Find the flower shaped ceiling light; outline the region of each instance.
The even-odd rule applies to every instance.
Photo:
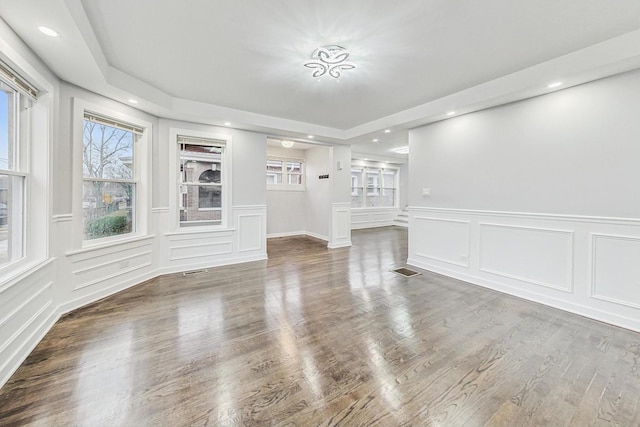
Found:
[[[336,79],[340,78],[341,74],[343,70],[353,69],[357,66],[348,60],[350,53],[348,50],[340,46],[334,45],[330,45],[317,48],[311,55],[311,60],[304,63],[304,66],[314,70],[312,76],[318,78],[326,74],[327,74]]]

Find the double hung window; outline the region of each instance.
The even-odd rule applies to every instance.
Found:
[[[91,240],[136,232],[136,199],[138,178],[136,172],[135,145],[143,132],[141,128],[91,113],[85,111],[83,123],[83,173],[82,206],[84,240]]]
[[[178,135],[178,140],[180,156],[179,166],[180,178],[179,190],[180,226],[222,225],[223,215],[223,193],[224,183],[223,164],[225,145],[225,141],[184,136]]]
[[[394,169],[384,169],[353,166],[351,170],[351,203],[353,208],[363,208],[392,207],[397,206],[396,201],[397,183],[397,171]]]
[[[269,189],[296,190],[304,190],[304,161],[297,159],[291,159],[268,157],[266,167],[266,182]]]

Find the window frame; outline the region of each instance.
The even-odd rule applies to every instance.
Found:
[[[190,233],[232,229],[232,192],[232,136],[228,134],[217,133],[184,128],[170,127],[169,132],[169,140],[172,145],[169,151],[170,162],[173,166],[169,172],[171,186],[169,194],[170,232]],[[197,208],[203,211],[221,209],[221,220],[220,224],[181,225],[180,214],[183,204],[183,194],[180,189],[182,183],[180,168],[180,146],[179,137],[218,141],[224,142],[221,159],[221,208]]]
[[[16,219],[17,224],[9,224],[7,229],[14,228],[7,232],[17,237],[16,239],[7,239],[7,255],[16,250],[19,255],[0,264],[0,270],[6,270],[28,258],[29,254],[27,246],[27,235],[29,223],[28,202],[29,189],[31,181],[29,171],[30,155],[30,112],[33,99],[18,87],[6,79],[3,75],[0,79],[0,84],[7,87],[2,91],[9,91],[14,100],[10,103],[12,111],[7,110],[8,116],[7,129],[9,138],[7,147],[9,156],[12,147],[13,151],[12,157],[13,168],[9,166],[9,159],[7,159],[7,168],[0,168],[0,175],[11,177],[21,178],[20,192],[18,203],[13,203],[7,208],[11,210],[11,215],[6,217]],[[8,185],[12,181],[8,178]],[[9,136],[10,132],[14,136]]]
[[[306,169],[305,160],[300,158],[287,157],[281,156],[267,156],[267,161],[277,161],[281,162],[281,172],[272,172],[275,173],[280,173],[282,177],[282,183],[276,184],[266,183],[266,187],[268,191],[306,191],[306,179],[305,175]],[[290,173],[287,169],[287,163],[300,163],[300,173]],[[300,184],[292,184],[288,183],[290,174],[292,176],[300,176],[301,182]],[[268,172],[265,164],[265,179]]]
[[[121,109],[112,109],[75,97],[72,98],[73,106],[73,142],[74,171],[72,179],[74,183],[72,200],[73,206],[73,217],[80,219],[74,222],[73,240],[75,248],[92,248],[130,241],[149,235],[151,228],[150,214],[151,210],[151,137],[153,133],[152,123],[124,112],[128,107],[123,105]],[[142,130],[133,147],[134,176],[131,181],[135,183],[135,192],[133,206],[132,219],[134,223],[134,229],[128,233],[87,240],[84,239],[84,225],[82,207],[84,181],[93,179],[84,176],[83,161],[84,134],[83,127],[86,112],[118,123],[129,124]]]
[[[386,165],[375,165],[356,163],[352,163],[350,171],[351,183],[350,191],[352,197],[357,196],[357,191],[354,192],[354,188],[361,191],[362,202],[360,206],[356,207],[352,205],[351,209],[399,209],[399,191],[398,187],[399,181],[399,168],[393,167]],[[383,196],[384,190],[394,189],[394,201],[393,206],[367,206],[367,198],[374,197],[380,200]],[[393,187],[384,187],[384,182],[383,173],[386,171],[392,171],[394,175]],[[367,174],[377,171],[377,185],[369,186],[368,183]],[[353,173],[355,169],[360,170],[360,186],[353,186],[354,177]],[[376,190],[369,193],[370,188]]]

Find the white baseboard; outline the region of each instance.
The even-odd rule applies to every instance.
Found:
[[[306,235],[310,237],[328,242],[329,241],[329,237],[324,235],[319,234],[306,231],[305,234]]]
[[[291,237],[294,236],[303,236],[307,234],[305,231],[294,231],[292,232],[274,233],[265,235],[268,238]]]
[[[329,244],[326,246],[330,249],[335,249],[339,248],[348,247],[352,246],[352,243],[349,239],[349,241],[342,242],[335,244]]]

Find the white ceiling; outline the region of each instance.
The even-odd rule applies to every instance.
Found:
[[[117,100],[140,99],[139,108],[161,116],[220,124],[228,120],[235,127],[299,138],[312,134],[325,141],[354,144],[354,150],[388,153],[391,148],[407,144],[407,128],[446,118],[444,112],[455,109],[459,114],[547,92],[546,83],[562,79],[564,87],[640,67],[640,0],[547,0],[525,1],[501,0],[405,0],[393,3],[387,0],[215,0],[0,0],[0,16],[60,78]],[[350,49],[357,69],[344,71],[339,83],[327,77],[317,81],[302,64],[316,47],[335,43]],[[59,30],[61,37],[51,40],[36,31],[40,24]]]

